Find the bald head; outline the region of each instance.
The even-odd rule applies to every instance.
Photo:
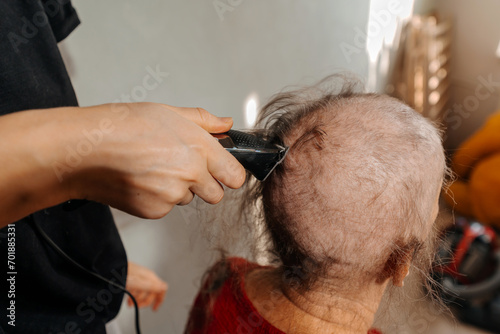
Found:
[[[263,110],[271,140],[283,142],[291,148],[286,159],[261,187],[266,222],[276,251],[285,267],[304,267],[306,262],[316,267],[315,276],[334,276],[340,280],[364,282],[389,278],[398,265],[421,248],[430,233],[435,213],[434,208],[445,168],[445,161],[439,133],[431,123],[402,102],[387,96],[371,94],[355,94],[349,86],[337,95],[315,88],[279,94]]]

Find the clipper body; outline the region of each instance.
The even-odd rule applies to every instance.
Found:
[[[222,146],[230,153],[249,171],[260,181],[264,181],[271,173],[284,159],[288,151],[288,147],[280,145],[272,144],[253,134],[235,130],[231,130],[226,133],[214,135]]]

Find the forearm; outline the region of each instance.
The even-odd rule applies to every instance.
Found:
[[[0,228],[38,210],[55,205],[70,199],[69,180],[61,179],[57,173],[58,162],[64,161],[65,152],[64,147],[77,139],[81,124],[75,116],[76,108],[54,108],[56,109],[34,110],[19,112],[0,117],[0,159],[1,163],[0,172]]]

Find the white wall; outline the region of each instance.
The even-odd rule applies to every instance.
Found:
[[[339,70],[350,70],[365,78],[367,74],[367,57],[364,48],[346,58],[339,46],[343,42],[354,46],[355,28],[365,32],[369,6],[369,0],[316,1],[298,0],[222,1],[240,4],[231,11],[225,12],[222,21],[214,8],[213,0],[160,1],[156,0],[74,0],[83,24],[62,44],[66,60],[70,66],[73,83],[82,106],[111,102],[126,94],[139,93],[148,67],[170,73],[157,88],[148,92],[146,100],[166,103],[179,106],[200,106],[218,115],[233,115],[236,128],[244,127],[242,112],[245,99],[252,92],[257,93],[262,102],[287,85],[310,83]],[[176,208],[164,219],[157,221],[144,221],[119,213],[115,213],[123,240],[130,259],[153,269],[170,284],[170,292],[162,309],[155,315],[149,310],[141,311],[143,332],[151,334],[160,333],[181,333],[186,320],[187,313],[199,283],[202,274],[213,258],[213,253],[208,252],[209,246],[197,233],[198,228],[195,216],[184,215]],[[124,306],[118,320],[124,334],[133,333],[133,313]]]
[[[83,24],[72,34],[65,44],[74,63],[73,80],[81,105],[102,103],[117,99],[124,93],[130,93],[134,86],[141,84],[147,65],[154,68],[157,64],[162,70],[170,73],[169,77],[155,90],[148,93],[147,100],[183,106],[201,106],[219,115],[230,115],[236,118],[236,126],[244,126],[241,116],[243,103],[248,94],[255,91],[264,99],[288,85],[314,81],[338,70],[349,69],[364,77],[368,68],[364,51],[351,57],[350,62],[344,56],[339,46],[340,41],[352,42],[355,34],[354,27],[365,30],[369,0],[317,1],[250,1],[232,0],[233,3],[242,2],[234,10],[225,12],[221,21],[211,0],[161,1],[157,0],[141,1],[103,1],[88,0],[74,2]]]

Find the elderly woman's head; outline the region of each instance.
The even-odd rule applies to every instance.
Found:
[[[340,92],[334,94],[320,86],[278,94],[263,108],[259,125],[265,128],[264,135],[273,142],[282,142],[290,147],[287,157],[276,169],[265,182],[254,187],[252,198],[260,200],[273,249],[281,261],[281,269],[291,275],[283,281],[284,289],[289,285],[301,289],[311,289],[321,282],[334,281],[336,286],[356,288],[372,282],[380,284],[389,280],[400,286],[413,260],[420,265],[431,261],[428,243],[433,233],[433,223],[437,213],[437,200],[446,166],[439,132],[432,123],[400,101],[384,95],[356,93],[352,84],[344,84]],[[329,77],[323,85],[333,79]]]

